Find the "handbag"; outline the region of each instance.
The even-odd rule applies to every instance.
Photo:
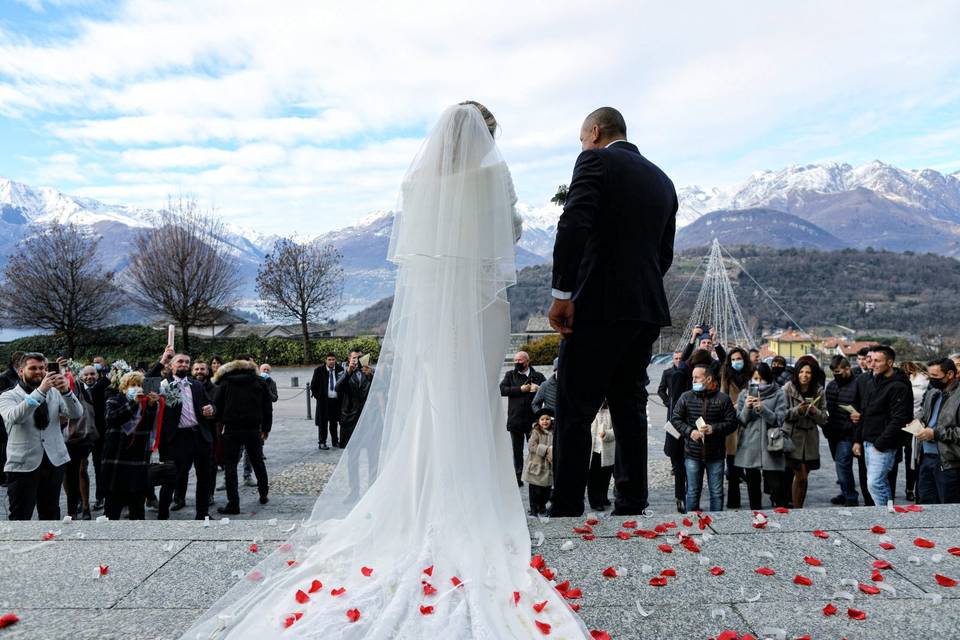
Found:
[[[767,451],[773,453],[781,453],[788,454],[793,452],[795,448],[792,438],[781,428],[778,428],[768,431],[768,436]]]
[[[177,476],[176,464],[172,462],[152,462],[148,464],[147,475],[149,486],[153,487],[175,483]]]
[[[72,445],[93,445],[99,437],[95,422],[95,411],[92,405],[81,398],[80,402],[83,408],[83,414],[80,418],[74,419],[69,419],[63,430],[65,442]]]

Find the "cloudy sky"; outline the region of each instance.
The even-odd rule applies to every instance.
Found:
[[[402,174],[432,122],[446,105],[471,97],[488,105],[502,124],[501,148],[511,166],[522,202],[545,205],[558,184],[567,182],[578,149],[577,132],[584,114],[606,103],[624,111],[633,141],[680,184],[721,185],[740,181],[754,171],[824,161],[859,163],[877,159],[905,167],[960,171],[960,52],[957,42],[960,2],[682,2],[669,9],[664,2],[498,2],[347,2],[327,0],[1,0],[0,5],[0,176],[117,203],[159,207],[169,194],[192,193],[239,224],[269,233],[316,233],[347,225],[373,210],[394,206]]]

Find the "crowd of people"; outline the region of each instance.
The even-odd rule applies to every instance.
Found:
[[[255,475],[261,504],[268,504],[269,485],[262,447],[270,434],[277,391],[269,363],[258,366],[250,355],[239,355],[231,362],[215,355],[206,363],[167,347],[158,361],[131,367],[121,359],[108,366],[103,356],[95,357],[90,365],[79,366],[63,357],[51,362],[42,353],[14,353],[0,381],[0,416],[3,422],[0,461],[7,493],[9,519],[16,520],[61,518],[61,497],[65,491],[68,517],[88,520],[100,509],[108,519],[144,519],[147,509],[156,510],[158,520],[169,519],[170,512],[186,508],[191,468],[196,478],[195,517],[204,520],[215,503],[215,488],[226,490],[227,502],[216,510],[222,514],[240,514],[238,466],[243,457],[247,485]],[[88,461],[93,460],[94,492],[92,503]],[[216,487],[219,470],[224,473],[224,486]]]

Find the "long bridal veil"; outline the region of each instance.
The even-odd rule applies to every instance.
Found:
[[[307,521],[198,620],[184,638],[294,638],[494,640],[538,638],[547,624],[552,638],[588,638],[585,627],[554,588],[530,566],[530,539],[512,465],[510,446],[496,383],[506,351],[510,325],[505,289],[515,281],[512,183],[505,165],[477,108],[464,104],[445,110],[408,170],[402,188],[402,208],[395,221],[388,256],[398,267],[394,302],[368,400],[354,434]]]

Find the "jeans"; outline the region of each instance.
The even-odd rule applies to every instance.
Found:
[[[888,475],[896,463],[896,450],[878,451],[870,441],[863,444],[866,461],[868,489],[876,506],[886,506],[888,502],[893,499],[893,493]]]
[[[937,484],[937,476],[940,466],[940,458],[938,454],[933,454],[922,452],[918,469],[917,486],[917,501],[921,504],[937,504],[941,503]]]
[[[956,469],[942,470],[938,469],[936,478],[938,494],[941,503],[946,504],[955,504],[960,503],[960,469]]]
[[[847,503],[858,503],[858,496],[854,477],[853,466],[852,441],[837,441],[835,448],[835,463],[837,476],[841,491]]]
[[[685,461],[685,465],[687,480],[686,508],[688,512],[700,510],[700,499],[704,474],[706,470],[708,488],[710,496],[710,511],[716,512],[723,510],[723,482],[725,459],[721,459],[704,461],[688,457]]]

